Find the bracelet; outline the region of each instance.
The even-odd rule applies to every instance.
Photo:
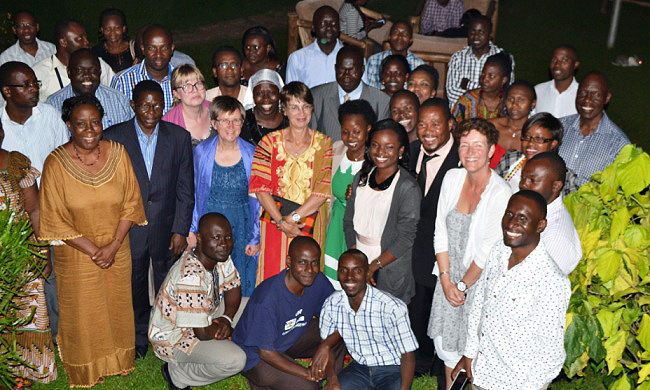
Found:
[[[379,267],[379,269],[383,269],[383,267],[381,263],[378,258],[374,260],[377,262],[377,263]]]
[[[439,277],[443,276],[445,274],[449,275],[449,272],[447,271],[443,271],[439,272]]]
[[[232,326],[233,320],[228,316],[224,314],[223,314],[218,317],[219,318],[225,318],[229,323],[232,328]]]

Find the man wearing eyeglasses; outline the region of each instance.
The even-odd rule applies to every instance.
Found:
[[[144,80],[152,80],[160,84],[164,94],[164,107],[163,114],[172,108],[173,98],[171,86],[171,77],[174,67],[170,62],[172,56],[175,48],[171,31],[164,26],[153,24],[148,27],[144,30],[142,44],[140,48],[144,55],[144,61],[124,70],[113,77],[111,87],[121,91],[126,97],[130,97],[135,86],[140,82]]]
[[[140,188],[148,224],[144,226],[133,227],[130,231],[130,237],[132,260],[132,295],[134,311],[136,338],[136,356],[141,359],[146,355],[148,344],[147,332],[152,300],[174,262],[187,246],[186,238],[189,232],[194,204],[194,180],[191,138],[189,132],[177,125],[161,120],[165,105],[165,98],[161,84],[152,80],[144,80],[134,86],[130,104],[135,113],[135,118],[111,127],[104,132],[104,139],[112,140],[123,144],[131,160]],[[153,270],[153,287],[149,283],[149,274],[150,266]]]
[[[129,103],[129,99],[124,96],[121,92],[112,88],[100,84],[101,69],[99,59],[89,48],[83,48],[74,52],[70,57],[67,69],[67,73],[71,81],[69,85],[51,95],[45,102],[55,107],[60,113],[64,101],[70,97],[84,95],[93,95],[99,100],[104,109],[105,113],[102,119],[103,128],[106,129],[111,126],[131,119],[134,115]]]
[[[14,15],[12,30],[17,39],[16,43],[0,54],[0,65],[10,61],[19,61],[25,63],[31,67],[40,61],[52,55],[56,52],[56,47],[52,43],[40,40],[37,37],[40,27],[32,13],[28,11],[21,11]]]
[[[236,99],[247,109],[251,108],[254,104],[251,91],[246,87],[240,84],[242,73],[241,67],[243,59],[240,53],[234,47],[225,45],[217,48],[213,55],[213,64],[212,68],[213,76],[218,86],[206,91],[206,99],[212,101],[215,97],[224,95],[232,97]]]
[[[38,101],[41,82],[37,80],[34,71],[25,63],[14,61],[10,61],[0,66],[0,89],[2,96],[6,101],[6,105],[0,113],[0,117],[5,134],[2,145],[5,150],[12,151],[17,151],[28,157],[35,168],[42,172],[44,161],[51,151],[69,140],[69,132],[59,113],[52,106]]]

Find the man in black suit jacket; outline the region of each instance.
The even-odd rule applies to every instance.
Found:
[[[375,112],[378,120],[389,118],[389,104],[390,98],[383,92],[362,82],[361,79],[364,72],[364,58],[360,48],[353,46],[345,46],[337,53],[335,69],[336,81],[317,86],[312,89],[314,104],[310,127],[331,137],[333,142],[341,140],[341,128],[338,119],[338,107],[346,101],[361,99],[366,100],[371,106]]]
[[[186,247],[194,203],[194,183],[192,150],[190,134],[181,127],[161,120],[165,105],[163,91],[158,82],[146,80],[137,84],[133,90],[133,99],[130,103],[135,113],[134,119],[112,126],[104,132],[104,138],[123,144],[132,162],[133,168],[138,180],[148,223],[146,226],[134,226],[130,232],[132,260],[132,295],[135,318],[136,340],[136,355],[143,358],[148,348],[148,325],[150,312],[148,275],[150,261],[153,268],[154,289],[157,292],[173,263]]]
[[[455,123],[446,100],[438,98],[431,98],[422,103],[419,109],[419,116],[416,128],[418,139],[410,144],[411,169],[417,173],[418,183],[423,194],[420,213],[421,217],[418,224],[413,249],[412,265],[416,284],[416,292],[409,305],[409,312],[411,323],[419,345],[416,355],[416,374],[422,375],[432,373],[438,376],[439,388],[445,388],[444,366],[438,358],[434,363],[434,348],[432,339],[428,337],[427,330],[437,278],[431,273],[435,262],[433,240],[439,194],[443,178],[448,170],[459,166],[458,146],[451,135],[451,131]]]

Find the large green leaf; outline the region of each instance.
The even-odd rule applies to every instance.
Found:
[[[629,221],[630,217],[627,207],[624,205],[614,212],[610,229],[610,241],[614,241],[625,231]]]
[[[650,183],[650,156],[646,153],[644,153],[631,160],[620,165],[617,174],[620,185],[624,192],[625,196],[630,196],[635,193],[639,192],[646,188]]]
[[[646,380],[646,379],[650,373],[650,364],[646,364],[642,366],[642,367],[639,371],[639,377],[637,383],[638,384]]]
[[[640,385],[636,387],[636,390],[650,390],[650,381],[647,380]]]
[[[617,251],[613,250],[606,250],[598,256],[597,263],[597,271],[599,276],[603,282],[606,282],[613,279],[617,274],[618,271],[621,266],[621,255]]]
[[[610,390],[631,390],[631,385],[629,380],[625,374],[623,374],[619,379],[614,382],[610,388]]]
[[[586,338],[582,339],[585,340],[588,347],[589,356],[597,363],[600,363],[606,356],[606,351],[602,343],[602,338],[603,332],[601,328],[597,319],[593,317],[587,317],[585,320],[585,324],[587,329]]]
[[[623,310],[623,309],[616,310],[615,312],[605,309],[601,309],[596,316],[601,326],[605,338],[608,338],[618,331],[619,327],[620,320]]]
[[[638,333],[636,338],[645,350],[650,350],[650,316],[647,314],[643,314],[642,319],[639,326]]]
[[[565,333],[565,342],[564,340],[566,355],[565,364],[567,367],[572,365],[576,359],[578,359],[586,350],[586,346],[581,341],[582,337],[587,331],[583,318],[579,316],[574,316]]]
[[[589,360],[589,355],[586,351],[571,363],[566,371],[566,375],[570,378],[572,378],[577,375],[580,376],[584,376],[583,370],[586,367]]]
[[[648,234],[647,230],[640,225],[632,224],[627,227],[624,234],[624,240],[625,244],[629,247],[636,248],[640,249],[641,248],[648,245]]]
[[[606,340],[604,346],[607,351],[606,360],[608,368],[608,373],[612,373],[622,356],[625,346],[627,336],[627,332],[620,330],[613,335],[613,336]]]

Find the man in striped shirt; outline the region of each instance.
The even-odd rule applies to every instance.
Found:
[[[356,249],[350,249],[340,256],[337,275],[343,291],[336,291],[324,301],[320,317],[321,340],[333,340],[332,335],[337,335],[342,338],[353,360],[338,376],[337,380],[343,390],[380,388],[410,390],[413,379],[415,367],[415,354],[418,344],[411,329],[406,305],[400,299],[367,284],[368,260],[364,253]],[[314,361],[319,361],[315,356]]]

